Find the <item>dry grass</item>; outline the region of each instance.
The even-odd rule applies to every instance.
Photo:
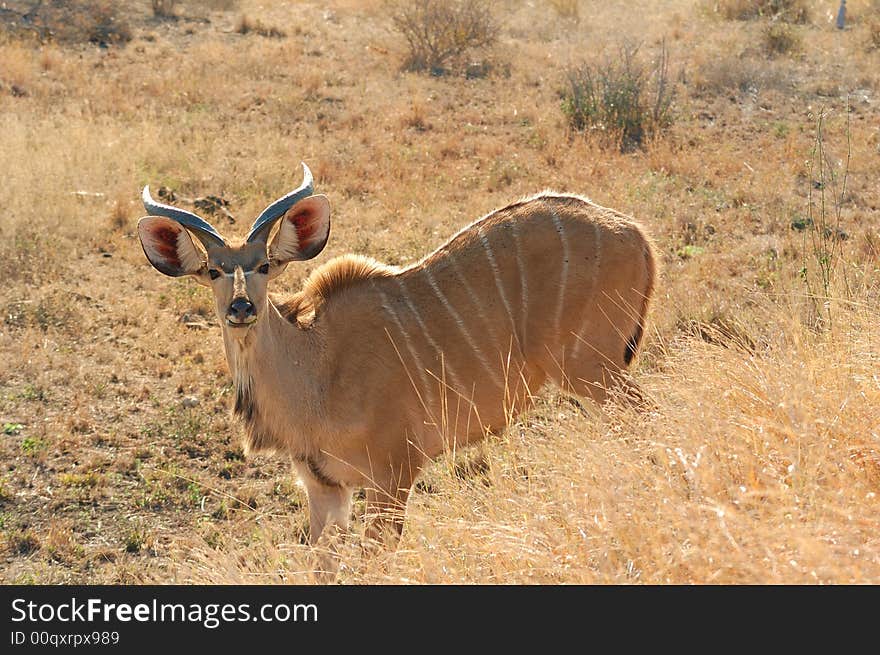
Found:
[[[380,0],[303,4],[293,17],[283,2],[204,3],[212,22],[186,19],[195,3],[183,3],[178,21],[154,21],[148,3],[122,16],[133,30],[129,45],[107,49],[0,36],[0,140],[4,151],[0,197],[0,271],[7,288],[0,305],[0,454],[0,579],[4,582],[311,582],[315,556],[302,542],[307,525],[306,498],[281,458],[242,458],[239,427],[229,416],[230,382],[209,294],[193,283],[161,277],[147,265],[134,234],[141,185],[166,185],[182,197],[220,196],[234,218],[212,218],[223,231],[241,234],[264,204],[296,183],[298,161],[307,160],[332,204],[335,223],[327,253],[282,277],[277,287],[293,289],[320,261],[353,250],[397,265],[420,257],[473,217],[545,187],[586,194],[640,218],[661,248],[665,265],[646,348],[634,373],[656,406],[646,413],[574,402],[551,389],[501,437],[468,456],[489,463],[471,468],[450,456],[429,468],[413,497],[401,547],[372,561],[361,558],[355,535],[343,548],[342,582],[880,583],[880,360],[879,52],[865,49],[866,25],[841,33],[817,19],[796,58],[763,58],[760,22],[721,21],[688,3],[649,2],[636,16],[623,2],[592,4],[588,21],[560,21],[544,3],[508,5],[496,48],[509,65],[510,77],[432,77],[399,72],[400,53],[387,48],[390,21]],[[589,136],[569,135],[559,97],[566,67],[588,47],[615,52],[622,37],[637,35],[651,46],[668,37],[671,54],[683,67],[675,123],[663,139],[632,155],[608,150]],[[825,109],[826,161],[839,177],[852,142],[848,187],[839,200],[839,226],[849,237],[835,245],[836,266],[828,288],[803,281],[816,279],[817,253],[802,230],[818,177],[811,165],[818,108]],[[288,34],[272,40],[234,31],[240,14]]]

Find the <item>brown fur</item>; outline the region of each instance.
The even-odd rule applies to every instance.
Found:
[[[277,309],[287,320],[305,325],[310,325],[314,315],[325,301],[334,294],[351,287],[362,281],[372,278],[395,275],[397,269],[362,255],[347,254],[333,259],[313,271],[303,284],[303,289],[283,300],[275,300]]]

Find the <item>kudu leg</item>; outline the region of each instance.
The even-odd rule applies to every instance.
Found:
[[[310,542],[313,546],[318,543],[322,536],[329,538],[347,531],[350,515],[351,489],[344,487],[332,487],[323,485],[316,481],[306,480],[306,487],[308,495],[310,530]]]
[[[368,550],[383,547],[394,548],[402,534],[407,501],[412,485],[412,478],[400,476],[390,484],[366,489],[366,506],[364,544]]]
[[[316,565],[315,575],[318,582],[325,583],[332,582],[339,568],[339,560],[337,548],[338,539],[344,535],[348,529],[352,491],[344,487],[330,487],[304,476],[308,495],[310,530],[309,540],[311,545],[315,547]]]

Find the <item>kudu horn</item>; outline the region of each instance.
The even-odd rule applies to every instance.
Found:
[[[313,194],[314,190],[314,183],[312,174],[307,165],[303,161],[303,182],[298,188],[272,203],[257,217],[246,238],[246,242],[252,242],[258,239],[266,240],[272,225],[289,209],[302,199]]]
[[[149,186],[145,186],[142,195],[142,200],[145,208],[151,216],[160,216],[172,219],[193,232],[205,247],[222,247],[226,245],[224,240],[214,227],[193,213],[157,202],[150,196]]]

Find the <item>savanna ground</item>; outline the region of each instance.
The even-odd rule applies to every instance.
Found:
[[[381,1],[296,2],[194,1],[177,3],[175,18],[155,17],[148,2],[115,3],[127,37],[95,45],[72,24],[54,36],[7,28],[0,37],[0,268],[4,288],[0,326],[0,582],[310,582],[314,556],[302,540],[307,524],[304,493],[281,458],[243,458],[230,406],[231,383],[209,292],[191,281],[164,278],[147,264],[135,234],[142,185],[167,186],[180,198],[222,196],[232,216],[208,215],[221,231],[242,234],[265,204],[300,183],[299,160],[308,162],[334,210],[330,244],[320,258],[289,269],[275,290],[291,289],[328,257],[353,250],[395,264],[414,261],[481,214],[545,188],[584,194],[642,221],[662,253],[662,272],[646,342],[633,373],[655,405],[646,411],[578,403],[551,389],[540,394],[535,408],[480,450],[441,459],[427,471],[410,501],[407,526],[398,551],[364,560],[354,538],[343,550],[342,582],[589,583],[878,583],[880,575],[880,7],[868,0],[848,2],[848,28],[834,29],[837,1],[793,3],[809,10],[805,21],[733,16],[736,2],[582,2],[512,1],[492,4],[500,26],[496,44],[468,55],[473,64],[432,75],[402,69],[408,51]],[[666,40],[675,95],[669,129],[624,153],[599,130],[572,131],[560,106],[569,67],[614,56],[628,39],[650,60]]]

